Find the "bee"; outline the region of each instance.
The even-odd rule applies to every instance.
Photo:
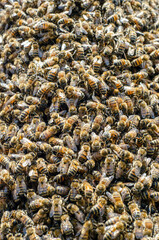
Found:
[[[159,200],[159,192],[152,192],[151,194],[150,192],[150,197],[154,202],[158,202]]]
[[[50,22],[44,21],[39,21],[38,23],[33,26],[34,30],[37,32],[39,32],[41,30],[52,30],[50,29],[55,30],[56,30],[57,26],[56,28],[56,25]]]
[[[139,208],[136,202],[134,201],[130,201],[128,204],[129,209],[131,213],[131,215],[133,219],[140,219],[141,213]]]
[[[93,228],[93,225],[91,221],[89,220],[90,221],[86,221],[83,225],[81,231],[81,233],[79,237],[79,240],[88,240],[89,238],[90,232]]]
[[[58,81],[59,84],[62,89],[64,89],[66,87],[67,83],[68,80],[67,80],[66,76],[65,71],[59,71],[57,75]]]
[[[115,162],[112,156],[110,155],[108,155],[105,159],[103,171],[107,173],[105,174],[108,176],[114,176],[115,168]]]
[[[85,180],[84,179],[81,185],[81,187],[80,187],[83,192],[85,197],[89,199],[92,197],[93,193],[93,187]]]
[[[42,65],[42,69],[44,69],[52,67],[54,65],[56,64],[54,63],[57,63],[59,59],[57,58],[59,57],[52,57],[48,58],[44,61]]]
[[[31,47],[30,51],[29,52],[29,56],[30,56],[34,58],[35,57],[39,57],[39,46],[37,42],[35,41],[33,41]]]
[[[112,80],[112,82],[117,89],[121,92],[125,91],[124,90],[124,89],[123,85],[121,81],[116,79],[117,78],[113,79],[113,76],[111,80]]]
[[[89,159],[90,155],[90,146],[87,144],[83,144],[80,151],[79,150],[78,159],[80,162],[85,162]]]
[[[76,195],[79,194],[80,184],[78,180],[76,179],[74,179],[71,184],[71,188],[69,192],[68,198],[69,198],[71,202],[74,202],[75,200]]]
[[[48,209],[44,208],[40,208],[42,209],[39,209],[37,213],[33,216],[33,220],[34,224],[38,224],[43,222],[44,220],[45,219],[46,219],[48,211]]]
[[[38,108],[34,105],[30,105],[28,108],[23,111],[22,112],[19,117],[19,121],[22,122],[26,122],[29,118],[30,115],[34,112],[36,112],[34,111]]]
[[[26,19],[27,17],[25,13],[21,10],[19,9],[14,9],[14,11],[12,15],[11,16],[11,17],[14,21],[19,18],[22,19]]]
[[[118,222],[108,230],[106,232],[104,236],[103,240],[107,240],[111,239],[115,238],[114,239],[118,237],[120,233],[124,231],[125,227],[124,223],[121,221]]]
[[[31,155],[30,158],[25,157],[20,160],[16,167],[16,174],[20,174],[24,172],[26,172],[26,171],[28,167],[29,165],[30,167],[32,160],[33,162],[33,158]]]
[[[139,239],[137,238],[142,238],[143,236],[143,224],[142,220],[135,220],[134,223],[134,231],[133,231],[136,238]]]
[[[68,236],[72,235],[74,233],[73,228],[73,226],[71,222],[70,223],[70,218],[68,214],[65,214],[61,216],[61,224],[60,228],[61,226],[61,231],[63,235]]]
[[[95,38],[96,36],[97,41],[103,41],[104,39],[104,29],[102,25],[98,25],[100,26],[97,26],[96,31]]]
[[[70,177],[75,176],[78,171],[79,162],[76,160],[72,160],[70,166],[69,166],[67,175]]]
[[[135,28],[130,28],[129,32],[129,36],[130,42],[131,44],[135,44],[137,39],[137,35],[135,30],[133,29]]]
[[[23,240],[22,234],[20,233],[16,233],[15,236],[15,240]]]
[[[55,78],[56,78],[58,73],[60,69],[59,65],[54,65],[54,67],[53,65],[51,69],[48,73],[47,80],[51,82],[55,82],[56,81]]]
[[[50,83],[46,83],[42,84],[36,95],[38,96],[36,97],[40,97],[46,95],[52,91],[53,89],[54,91],[56,86],[55,83],[49,82]]]
[[[78,115],[73,115],[68,118],[66,120],[63,127],[63,132],[67,132],[71,131],[72,127],[76,125],[75,124],[79,123],[78,122]]]
[[[155,124],[150,122],[149,124],[148,122],[147,128],[149,133],[153,136],[158,136],[159,131],[159,127]]]
[[[58,171],[62,174],[66,174],[68,171],[69,166],[71,161],[71,157],[69,155],[65,155],[61,160],[60,165],[59,163]]]
[[[75,53],[76,59],[80,61],[83,60],[84,60],[84,54],[85,56],[84,49],[80,43],[79,45],[75,46],[75,50],[76,48]]]
[[[125,207],[125,206],[123,202],[122,198],[119,192],[115,191],[112,193],[112,194],[108,192],[106,192],[106,194],[110,200],[112,202],[113,202],[115,210],[119,213],[122,213],[124,211]]]
[[[72,215],[81,223],[84,223],[84,214],[77,205],[71,203],[67,205],[67,208]]]
[[[139,100],[139,105],[141,113],[142,118],[145,119],[146,118],[150,118],[151,116],[150,109],[148,107],[147,103],[143,100]]]
[[[39,176],[38,183],[37,192],[38,190],[39,195],[44,197],[48,196],[52,196],[54,194],[55,190],[56,189],[47,182],[47,178],[46,175],[43,174]]]
[[[139,81],[144,78],[147,78],[148,76],[147,72],[141,71],[140,72],[132,74],[131,78],[133,82],[135,79],[135,83],[137,81]]]
[[[107,18],[107,22],[108,24],[112,23],[116,23],[117,22],[119,18],[118,14],[115,14],[111,15],[111,16]]]
[[[94,57],[93,60],[93,69],[95,73],[98,73],[100,71],[102,63],[102,57],[98,55]]]
[[[38,158],[36,161],[37,165],[37,169],[40,174],[47,174],[47,167],[44,159],[42,158]]]
[[[159,139],[155,139],[155,140],[150,141],[150,144],[154,146],[159,146]]]
[[[141,65],[144,61],[148,61],[149,60],[149,56],[147,55],[143,55],[137,58],[131,62],[132,67],[137,67]]]
[[[120,67],[124,67],[127,68],[131,67],[131,64],[129,60],[121,59],[119,60],[117,59],[113,61],[114,66]]]
[[[113,115],[118,116],[119,114],[119,106],[118,105],[115,97],[112,97],[108,99],[108,107],[110,108]]]
[[[1,154],[0,155],[0,164],[6,168],[7,169],[9,169],[9,161],[8,157]]]
[[[55,189],[56,194],[63,196],[66,196],[68,193],[70,188],[66,186],[57,186]]]
[[[89,218],[96,215],[100,215],[103,216],[105,211],[105,205],[107,204],[107,200],[106,200],[105,196],[99,196],[97,202],[97,204],[96,204],[91,208],[89,213],[86,219],[87,220],[91,219]]]
[[[63,203],[62,199],[60,195],[53,195],[52,198],[52,207],[51,207],[49,215],[51,219],[53,216],[54,221],[56,222],[61,220],[61,218],[63,211]]]
[[[80,89],[79,87],[70,86],[66,86],[66,95],[69,99],[72,98],[80,100],[84,98],[85,95],[84,94]]]
[[[150,53],[150,57],[151,59],[155,59],[159,57],[159,50],[157,49],[155,50]]]
[[[35,229],[36,234],[41,236],[45,233],[47,232],[48,228],[48,226],[47,225],[43,225],[39,224],[41,225],[38,224]]]
[[[132,144],[135,140],[137,136],[138,130],[139,129],[134,128],[136,129],[132,129],[125,134],[124,138],[124,142],[127,143],[131,143],[132,141]]]
[[[15,238],[13,234],[12,233],[8,233],[10,234],[7,234],[6,238],[7,236],[7,240],[15,240]]]
[[[24,137],[19,141],[23,144],[22,145],[23,149],[27,149],[27,150],[32,152],[32,151],[36,152],[38,149],[38,148],[35,142],[33,142],[28,139]]]
[[[18,175],[16,179],[15,186],[15,188],[13,192],[13,197],[15,202],[18,202],[19,201],[21,197],[26,196],[27,190],[27,188],[24,177],[22,176],[24,175]]]
[[[87,73],[85,75],[84,73],[84,78],[87,80],[88,84],[88,85],[92,91],[93,91],[97,90],[98,86],[99,79]]]
[[[46,130],[41,133],[39,137],[40,137],[40,140],[45,141],[46,141],[51,137],[56,134],[57,134],[58,130],[59,132],[59,127],[57,126],[51,126],[53,127],[48,127]]]
[[[17,210],[15,215],[16,219],[20,221],[23,225],[27,226],[31,225],[32,227],[34,224],[34,223],[30,217],[22,210]]]

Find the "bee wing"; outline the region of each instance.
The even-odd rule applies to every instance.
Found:
[[[28,139],[24,137],[24,138],[19,141],[23,144],[31,144],[32,142]]]
[[[151,107],[152,106],[148,106],[149,112],[152,119],[156,118],[155,117],[154,113]]]
[[[106,192],[106,194],[109,200],[114,203],[114,200],[112,194],[110,192]]]
[[[26,159],[26,160],[22,162],[22,166],[24,167],[32,165],[31,164],[31,163],[30,159]]]

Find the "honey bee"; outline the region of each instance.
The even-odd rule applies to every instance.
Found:
[[[75,200],[76,195],[79,194],[80,184],[78,180],[76,179],[74,179],[71,184],[71,188],[69,192],[68,198],[69,198],[71,202],[74,202]]]
[[[58,171],[62,174],[66,174],[68,171],[68,170],[70,163],[71,159],[70,156],[67,155],[62,158],[60,163],[58,167]]]
[[[105,159],[104,166],[103,170],[102,168],[103,174],[105,172],[107,176],[113,176],[115,171],[115,162],[113,158],[113,155],[110,154],[109,153]]]
[[[119,116],[119,106],[118,105],[115,97],[111,97],[110,99],[109,97],[108,104],[109,108],[110,108],[113,115],[118,116]]]
[[[111,23],[116,23],[118,21],[119,17],[117,14],[115,14],[111,15],[111,16],[107,18],[107,22],[108,24]]]
[[[90,157],[90,146],[87,144],[83,144],[80,151],[79,150],[78,159],[80,162],[86,162]]]
[[[98,73],[100,70],[102,63],[102,57],[98,55],[94,57],[93,60],[93,69],[95,73]]]
[[[31,48],[29,52],[29,56],[34,57],[32,58],[37,57],[39,56],[39,46],[37,42],[35,41],[33,41],[31,47]]]
[[[6,168],[7,169],[9,169],[9,161],[8,157],[1,154],[0,155],[0,164]]]
[[[140,66],[143,62],[149,60],[149,56],[147,55],[143,55],[139,57],[131,62],[132,67],[136,67]]]
[[[107,202],[106,198],[104,197],[106,196],[99,196],[97,202],[97,204],[96,204],[91,208],[89,213],[86,219],[89,220],[90,218],[91,217],[95,215],[99,215],[103,216],[105,211],[105,206]]]
[[[131,129],[130,131],[125,134],[124,138],[124,142],[127,143],[131,143],[132,141],[132,144],[135,140],[137,136],[138,131],[135,127],[135,129]]]
[[[39,209],[37,213],[33,216],[33,220],[34,224],[38,224],[43,222],[46,217],[47,217],[48,209],[44,208],[40,208],[42,209]]]
[[[34,105],[30,105],[28,108],[23,111],[22,112],[19,117],[19,121],[22,122],[26,122],[29,118],[30,115],[34,112],[36,112],[34,111],[38,108]]]
[[[26,225],[30,226],[28,225],[33,226],[34,224],[34,223],[30,217],[22,210],[17,210],[16,214],[15,215],[16,219],[20,221],[20,222],[26,226]]]
[[[121,59],[119,60],[117,59],[113,61],[114,66],[119,67],[123,67],[127,68],[131,67],[131,64],[129,60]]]
[[[47,232],[48,228],[48,226],[47,225],[43,225],[39,224],[41,225],[38,224],[35,229],[37,235],[43,236],[42,235]]]
[[[15,202],[17,202],[21,199],[19,198],[26,196],[27,190],[27,188],[24,177],[22,176],[24,175],[18,175],[16,179],[15,186],[13,193],[13,197]]]
[[[60,195],[53,195],[52,198],[52,206],[50,210],[49,216],[52,218],[53,217],[55,222],[60,221],[61,219],[62,214],[63,212],[63,208],[62,210],[63,206],[63,202],[62,199]]]
[[[42,158],[38,158],[37,161],[37,169],[40,174],[47,174],[47,167],[44,159]]]
[[[46,130],[41,133],[39,137],[40,137],[40,138],[43,142],[45,140],[46,141],[47,140],[54,135],[57,134],[58,130],[59,132],[59,127],[57,126],[51,126],[53,127],[48,127]]]
[[[93,187],[85,180],[84,180],[81,185],[81,187],[80,187],[84,194],[86,198],[90,199],[92,197],[93,193]]]
[[[51,69],[48,73],[47,80],[51,82],[55,82],[55,79],[58,73],[58,72],[60,69],[59,65],[54,65],[54,67],[53,65]]]
[[[101,41],[104,40],[104,29],[102,25],[98,25],[100,26],[97,26],[96,31],[95,38],[96,36],[97,41]]]
[[[35,153],[38,149],[38,148],[35,142],[33,142],[28,139],[24,137],[19,141],[24,145],[22,145],[23,149],[28,149],[26,150],[33,152],[31,151],[35,151]]]
[[[139,208],[136,202],[134,201],[130,201],[128,205],[129,209],[131,213],[132,218],[135,219],[140,219],[141,213]]]
[[[15,240],[15,238],[13,234],[11,233],[10,233],[6,236],[7,238],[7,240]]]
[[[78,171],[79,162],[76,160],[72,160],[70,166],[69,166],[67,175],[70,177],[75,176]]]
[[[56,87],[55,83],[49,82],[50,83],[46,83],[42,84],[36,95],[38,96],[36,97],[42,97],[40,96],[48,95],[53,89],[54,91]]]
[[[134,231],[133,231],[136,238],[142,238],[143,236],[143,224],[142,220],[135,220],[134,223]]]
[[[139,100],[139,104],[142,118],[145,119],[146,118],[150,118],[151,115],[150,110],[147,105],[147,103],[143,100]]]
[[[67,208],[72,215],[76,217],[75,218],[81,223],[84,223],[84,213],[80,210],[78,206],[74,204],[69,204],[68,203]]]
[[[121,221],[118,222],[108,230],[106,232],[104,236],[103,240],[107,240],[112,239],[118,237],[120,233],[124,231],[125,227],[123,222]]]
[[[38,181],[38,185],[37,190],[40,196],[44,196],[44,197],[48,196],[52,196],[54,194],[55,190],[56,189],[47,182],[47,178],[46,175],[42,174],[44,175],[40,175]]]
[[[29,165],[30,167],[32,160],[33,162],[33,156],[28,157],[30,158],[25,157],[20,160],[16,167],[16,174],[20,174],[24,172],[26,172],[26,171],[28,167]]]
[[[97,90],[98,86],[99,79],[87,73],[86,74],[85,72],[84,77],[88,82],[88,85],[92,91],[93,91]]]
[[[86,221],[83,225],[81,230],[81,234],[80,235],[79,240],[88,240],[89,238],[90,232],[93,228],[93,225],[91,221],[89,220],[90,221]]]
[[[21,10],[19,9],[14,9],[13,14],[12,13],[11,17],[14,21],[19,18],[22,19],[26,19],[27,17],[25,13]]]
[[[68,236],[72,235],[74,233],[73,229],[73,225],[71,224],[69,215],[67,214],[63,215],[61,217],[61,231],[63,235]]]
[[[76,59],[82,61],[80,60],[84,60],[84,54],[85,56],[84,49],[81,44],[76,44],[75,49],[76,49],[75,52]]]
[[[15,236],[15,240],[23,240],[22,234],[20,233],[16,233]]]
[[[114,203],[114,207],[118,213],[122,213],[124,211],[125,207],[124,202],[123,204],[122,198],[119,192],[115,191],[112,193],[112,194],[108,192],[106,192],[106,194],[110,200],[110,201]]]

